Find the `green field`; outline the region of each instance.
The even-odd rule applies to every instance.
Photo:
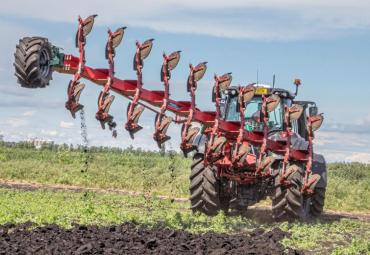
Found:
[[[267,229],[278,227],[289,232],[291,236],[283,240],[283,244],[288,246],[306,250],[314,254],[326,254],[330,251],[334,254],[365,254],[370,251],[370,243],[368,238],[370,234],[370,222],[365,222],[348,219],[344,219],[329,221],[318,220],[308,223],[277,223],[260,219],[256,217],[244,218],[240,216],[227,217],[221,213],[214,218],[203,215],[195,215],[190,212],[186,203],[172,203],[168,200],[161,200],[153,198],[149,199],[142,197],[130,197],[122,195],[70,192],[36,191],[23,191],[0,188],[0,224],[9,223],[20,223],[31,221],[41,225],[53,223],[69,228],[75,223],[104,225],[129,221],[152,226],[160,223],[172,228],[183,229],[193,232],[200,233],[210,231],[225,233],[247,232],[260,227]],[[349,253],[352,249],[353,253]]]
[[[151,226],[162,224],[172,228],[177,228],[199,233],[210,231],[228,233],[247,232],[260,227],[267,229],[278,227],[292,234],[283,240],[284,245],[305,250],[310,254],[370,254],[370,222],[338,217],[318,219],[309,223],[297,222],[274,222],[268,217],[262,216],[267,213],[252,208],[247,217],[235,216],[226,216],[222,213],[213,218],[198,214],[194,215],[188,209],[188,203],[173,203],[169,200],[156,199],[155,195],[164,195],[172,197],[187,197],[189,168],[191,161],[178,154],[162,155],[160,153],[129,150],[121,151],[96,151],[89,154],[79,151],[20,148],[0,146],[0,179],[56,184],[71,185],[96,188],[112,188],[131,191],[138,191],[154,195],[148,198],[141,196],[128,196],[109,193],[54,191],[31,191],[0,188],[0,225],[8,222],[19,223],[31,221],[41,225],[55,223],[68,228],[75,223],[103,225],[130,221]],[[353,212],[370,213],[370,166],[359,164],[329,164],[329,184],[325,209]],[[89,163],[86,171],[85,163],[87,158]]]
[[[184,158],[181,154],[165,155],[154,152],[147,152],[131,150],[94,152],[88,154],[78,151],[71,151],[63,149],[55,150],[37,150],[30,148],[11,148],[0,145],[0,179],[31,181],[42,183],[73,185],[97,188],[110,188],[143,192],[174,197],[188,197],[188,182],[191,160]],[[328,169],[329,181],[326,204],[326,209],[356,212],[370,213],[370,165],[356,163],[346,164],[329,164]],[[86,157],[89,163],[88,170],[84,172]]]

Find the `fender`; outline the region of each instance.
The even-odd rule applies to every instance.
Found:
[[[198,133],[194,139],[192,145],[196,147],[195,148],[198,154],[199,153],[204,154],[206,149],[206,144],[208,140],[207,136],[201,133]]]
[[[312,174],[319,174],[321,178],[320,179],[318,183],[317,183],[315,187],[322,188],[326,188],[327,184],[327,168],[325,159],[323,155],[319,154],[314,154],[313,161],[312,170]]]

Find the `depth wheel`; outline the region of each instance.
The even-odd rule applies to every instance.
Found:
[[[52,57],[52,47],[46,38],[38,37],[25,37],[19,41],[19,43],[16,47],[14,67],[15,67],[15,74],[18,79],[18,83],[20,83],[22,87],[31,88],[43,88],[49,84],[49,82],[52,78],[52,68],[50,65],[50,61]]]

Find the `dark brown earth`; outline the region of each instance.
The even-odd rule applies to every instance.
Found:
[[[0,254],[211,254],[213,255],[220,254],[303,254],[304,253],[291,249],[286,249],[279,242],[288,234],[277,228],[267,232],[262,229],[257,229],[248,234],[230,235],[208,233],[201,235],[197,235],[179,230],[173,230],[163,227],[150,228],[140,227],[131,223],[126,223],[119,225],[105,227],[76,225],[71,229],[66,230],[56,225],[51,225],[43,227],[34,227],[32,223],[26,223],[21,225],[7,224],[0,227]]]

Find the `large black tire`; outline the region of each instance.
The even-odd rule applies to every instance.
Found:
[[[30,88],[42,88],[50,84],[48,83],[52,78],[52,69],[49,63],[52,57],[52,47],[46,38],[38,37],[26,37],[21,39],[16,47],[14,67],[15,67],[15,74],[18,79],[18,83],[23,87]]]
[[[220,210],[226,211],[227,213],[228,207],[228,199],[222,196],[221,187],[220,181],[216,178],[214,170],[210,167],[205,167],[203,154],[196,154],[193,158],[193,162],[191,166],[190,185],[190,196],[191,208],[193,212],[201,212],[207,215],[212,216],[216,215]]]
[[[287,219],[287,220],[296,219],[305,220],[305,219],[319,216],[323,211],[325,196],[325,188],[315,188],[313,195],[308,197],[304,196],[301,192],[302,187],[304,178],[302,169],[295,165],[292,165],[293,168],[298,168],[298,170],[290,176],[288,180],[291,182],[291,186],[285,188],[281,186],[277,187],[272,198],[272,212],[273,218],[278,220]]]
[[[300,191],[302,181],[302,177],[301,172],[297,171],[290,176],[288,181],[290,181],[292,185],[287,188],[282,186],[278,186],[275,190],[275,192],[272,198],[272,214],[273,218],[278,220],[283,219],[291,219],[300,218],[304,216],[303,211],[303,197]]]
[[[317,217],[322,214],[324,208],[325,198],[326,188],[318,187],[314,189],[314,193],[310,198],[310,210],[309,212],[312,217]]]

